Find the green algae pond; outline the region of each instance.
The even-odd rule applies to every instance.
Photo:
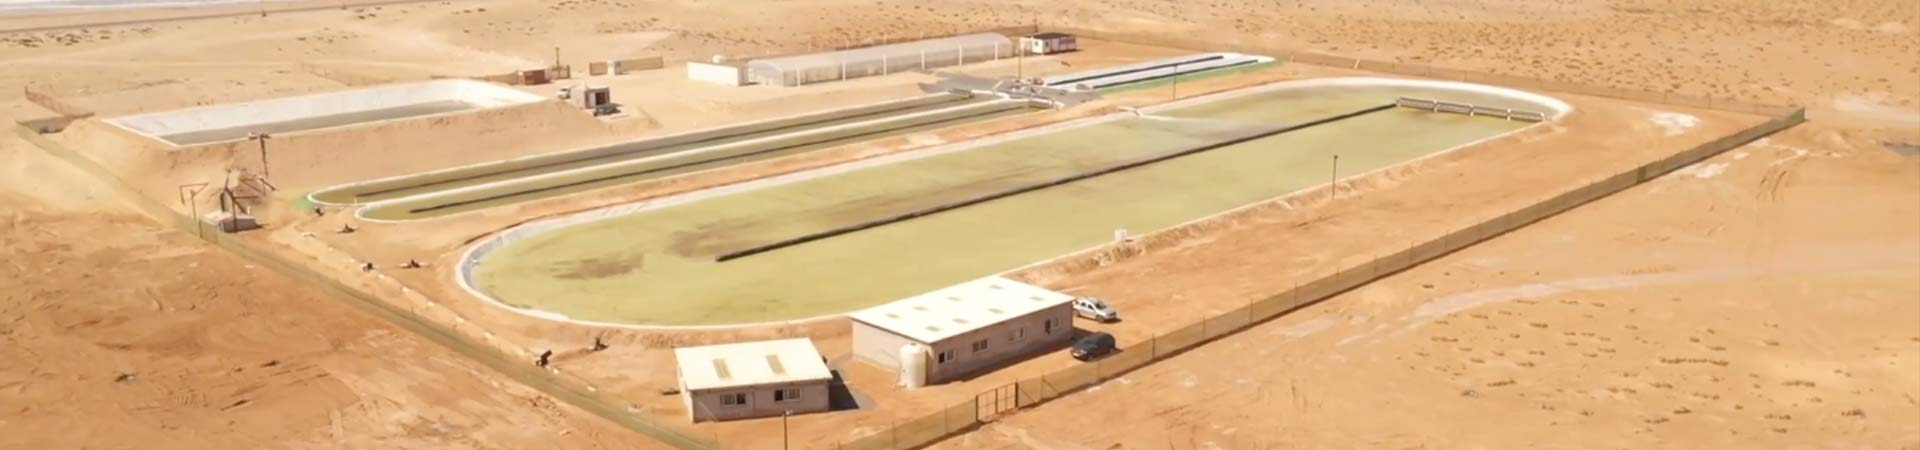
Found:
[[[1111,242],[1116,229],[1147,233],[1326,183],[1338,154],[1339,174],[1351,175],[1388,167],[1525,127],[1531,123],[1401,108],[1390,108],[912,218],[722,262],[715,259],[728,252],[902,214],[1177,151],[1260,135],[1261,131],[1333,117],[1390,104],[1400,95],[1489,104],[1504,102],[1488,94],[1421,87],[1335,85],[1271,88],[1201,103],[1091,120],[1086,124],[856,169],[834,172],[572,224],[512,238],[477,253],[462,273],[477,292],[507,305],[586,321],[657,326],[725,325],[795,320],[849,312]]]

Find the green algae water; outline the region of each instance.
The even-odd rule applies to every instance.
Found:
[[[711,325],[793,320],[856,310],[1110,242],[1116,228],[1142,234],[1326,183],[1336,154],[1341,174],[1356,174],[1394,165],[1524,127],[1529,123],[1395,108],[1000,199],[724,262],[713,261],[722,253],[1078,173],[1116,163],[1249,135],[1256,130],[1315,120],[1393,102],[1400,95],[1476,102],[1471,94],[1386,87],[1301,87],[1268,91],[989,144],[978,147],[759,188],[560,228],[520,239],[483,256],[471,273],[476,288],[508,304],[562,314],[574,319],[646,325]]]

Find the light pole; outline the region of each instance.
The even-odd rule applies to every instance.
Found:
[[[1337,184],[1338,162],[1338,154],[1334,154],[1332,161],[1332,167],[1329,181],[1330,199],[1337,197]]]
[[[267,140],[271,139],[271,135],[267,133],[249,133],[247,139],[259,142],[259,148],[261,163],[262,178],[270,178],[270,172],[267,154]]]
[[[783,450],[786,450],[790,449],[788,424],[788,418],[791,414],[791,410],[787,410],[783,412],[782,418]]]
[[[1176,101],[1178,98],[1178,90],[1177,90],[1180,72],[1179,63],[1176,63],[1173,67],[1174,70],[1172,76],[1172,96]]]
[[[1013,50],[1016,56],[1016,79],[1024,80],[1024,57],[1026,46],[1025,38],[1017,39]]]

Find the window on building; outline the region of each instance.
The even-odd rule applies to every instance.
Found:
[[[795,402],[801,400],[801,394],[799,388],[782,388],[784,389],[779,389],[774,392],[774,400],[777,402]]]
[[[986,351],[989,347],[989,339],[981,339],[976,341],[972,345],[972,351],[976,353]]]
[[[1009,332],[1008,338],[1008,342],[1018,342],[1024,339],[1024,327],[1020,327],[1014,329]]]
[[[937,359],[937,363],[944,363],[956,359],[957,355],[957,350],[948,349],[939,353]]]
[[[729,393],[721,395],[721,405],[730,407],[745,406],[747,403],[747,393]]]
[[[1044,332],[1048,334],[1052,334],[1056,328],[1056,319],[1046,319],[1043,323]]]

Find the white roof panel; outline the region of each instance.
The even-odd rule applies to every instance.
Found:
[[[995,33],[976,33],[850,49],[771,58],[755,59],[748,62],[749,66],[764,66],[776,69],[802,69],[811,67],[836,66],[844,63],[851,64],[866,61],[882,61],[889,58],[919,57],[924,54],[936,54],[955,51],[960,48],[1005,47],[1011,50],[1013,44],[1006,36]]]
[[[885,329],[923,343],[931,343],[1073,301],[1073,296],[997,276],[967,282],[874,307],[851,314],[854,320]]]
[[[746,342],[694,347],[675,348],[675,353],[683,388],[692,391],[802,381],[831,380],[832,375],[809,338],[794,338],[781,340]]]

